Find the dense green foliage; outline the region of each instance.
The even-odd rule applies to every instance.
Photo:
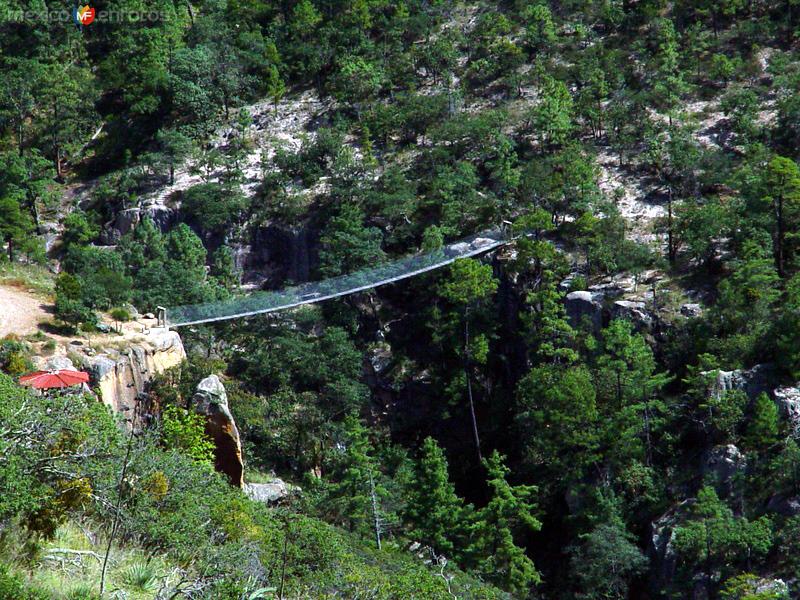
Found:
[[[81,29],[68,22],[2,23],[0,44],[0,261],[59,262],[54,314],[66,324],[93,329],[99,313],[131,303],[140,310],[227,298],[245,279],[272,287],[347,273],[504,224],[524,236],[496,253],[316,308],[185,331],[189,362],[158,379],[150,392],[165,408],[160,429],[137,435],[124,539],[209,574],[208,597],[240,597],[250,577],[273,587],[286,555],[292,593],[299,597],[393,597],[638,598],[779,598],[800,593],[798,499],[800,492],[797,403],[774,392],[800,379],[800,8],[795,0],[637,0],[454,2],[450,0],[266,0],[161,4],[116,0],[96,8],[161,11],[158,20],[102,21]],[[69,515],[85,514],[106,528],[124,441],[108,414],[89,400],[31,399],[2,379],[0,418],[0,521],[36,535],[51,535]],[[224,373],[249,468],[276,472],[304,489],[292,508],[268,509],[250,504],[208,472],[209,444],[185,408],[198,380],[212,371]],[[0,367],[14,376],[29,368],[23,342],[7,339],[0,348]],[[0,587],[22,585],[0,568]],[[89,447],[97,456],[74,462]]]
[[[180,451],[160,449],[157,436],[136,436],[121,488],[117,484],[126,454],[126,435],[118,428],[107,408],[97,401],[79,396],[35,397],[19,388],[7,377],[0,374],[0,432],[0,479],[4,492],[0,504],[0,521],[5,541],[12,541],[15,526],[24,528],[34,545],[54,534],[58,526],[67,519],[81,516],[101,527],[113,516],[117,493],[122,493],[120,532],[123,538],[152,554],[166,553],[182,566],[183,587],[208,598],[236,598],[262,587],[283,585],[293,597],[326,597],[326,590],[332,587],[356,596],[377,587],[388,598],[422,597],[447,598],[447,587],[419,563],[395,551],[379,555],[369,550],[364,544],[315,519],[291,513],[271,511],[246,499],[241,491],[232,489],[205,464],[197,462],[199,447],[185,444],[191,427],[184,417],[181,427],[165,424],[161,440]],[[33,589],[24,593],[21,579],[9,575],[5,565],[0,565],[0,598],[42,598]],[[457,574],[451,585],[466,597],[500,598],[491,590]],[[3,557],[21,559],[24,555],[4,545]]]

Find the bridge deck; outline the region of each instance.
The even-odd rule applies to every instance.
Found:
[[[307,283],[277,291],[261,291],[223,301],[175,307],[166,309],[166,324],[171,327],[179,327],[245,317],[273,312],[343,296],[395,282],[446,266],[458,259],[475,256],[495,249],[510,242],[500,229],[496,229],[477,234],[428,253],[408,257],[362,270],[357,272],[320,281]]]

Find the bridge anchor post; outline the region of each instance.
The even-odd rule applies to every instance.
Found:
[[[157,326],[160,327],[166,328],[167,326],[166,308],[161,306],[156,307],[157,315]]]
[[[513,228],[513,223],[508,220],[501,220],[500,231],[502,238],[506,240],[512,238]]]

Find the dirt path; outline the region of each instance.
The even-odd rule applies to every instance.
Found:
[[[39,322],[49,317],[44,304],[41,300],[32,295],[14,288],[0,286],[0,338],[10,334],[24,335],[34,332]]]

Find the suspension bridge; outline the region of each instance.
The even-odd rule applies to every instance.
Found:
[[[461,258],[468,258],[489,252],[514,240],[503,227],[479,233],[429,252],[418,254],[364,269],[354,273],[335,277],[316,282],[310,282],[276,291],[261,291],[221,301],[165,308],[159,307],[159,325],[174,328],[246,317],[275,312],[307,304],[312,304],[393,283],[444,267]]]

